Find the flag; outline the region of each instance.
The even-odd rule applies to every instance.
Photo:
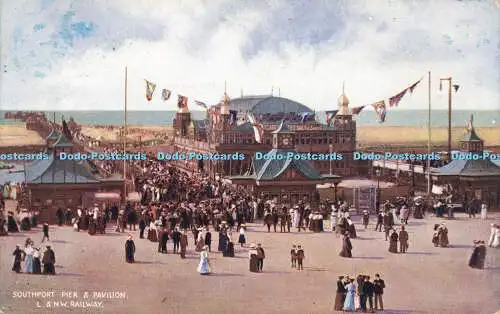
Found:
[[[208,112],[211,120],[212,126],[212,127],[216,125],[217,124],[219,120],[219,116],[217,112],[214,107],[212,107],[208,109]]]
[[[422,78],[409,87],[410,94],[411,92],[412,94],[414,90],[417,86],[422,80]]]
[[[332,111],[328,111],[324,112],[326,113],[326,121],[327,125],[331,125],[330,124],[332,120],[338,112],[340,110],[330,110]]]
[[[459,85],[453,85],[453,87],[455,91],[455,93],[458,92],[458,91],[460,87]]]
[[[352,108],[352,114],[354,115],[358,115],[364,108],[365,107],[367,106],[365,105],[363,106],[361,106]]]
[[[66,122],[63,117],[62,122],[63,134],[69,141],[73,140],[73,138],[68,126]]]
[[[264,134],[264,130],[263,126],[259,123],[257,123],[254,116],[250,114],[248,114],[248,119],[249,121],[252,125],[253,126],[255,139],[257,143],[262,143],[263,136]]]
[[[310,115],[310,113],[308,112],[302,112],[304,113],[300,113],[301,119],[301,123],[303,123],[307,121]]]
[[[178,95],[178,107],[179,109],[186,108],[187,108],[188,104],[188,98],[186,96]]]
[[[156,84],[153,83],[147,80],[145,80],[146,84],[146,99],[149,101],[151,101],[153,96],[153,94],[156,88]]]
[[[408,90],[410,88],[407,88],[398,94],[390,98],[389,97],[389,101],[390,107],[394,107],[397,106],[404,96]]]
[[[170,97],[171,95],[171,91],[167,89],[163,89],[162,92],[162,97],[163,101],[167,101]]]
[[[237,121],[237,111],[235,110],[229,110],[230,116],[230,125],[232,125],[236,123]]]
[[[204,103],[200,101],[196,101],[195,99],[194,103],[195,101],[195,104],[199,106],[204,108],[204,109],[208,110],[208,106]]]
[[[377,121],[380,123],[381,123],[385,122],[386,112],[386,105],[384,100],[377,102],[372,104],[373,108],[375,109]]]

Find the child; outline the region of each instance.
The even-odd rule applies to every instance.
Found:
[[[297,270],[303,270],[303,259],[305,259],[305,256],[304,251],[301,247],[301,245],[298,245],[297,256]]]
[[[297,256],[297,252],[296,245],[293,245],[291,251],[290,250],[291,260],[291,268],[295,268],[296,266]]]
[[[242,223],[239,232],[239,238],[238,242],[240,243],[241,247],[245,247],[244,246],[246,242],[245,229],[246,225]]]

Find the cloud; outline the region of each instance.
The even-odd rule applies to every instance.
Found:
[[[450,76],[462,87],[454,97],[454,107],[458,109],[500,109],[500,40],[498,32],[498,8],[491,2],[446,0],[436,1],[360,1],[234,1],[228,0],[206,1],[108,1],[105,6],[102,1],[50,0],[31,1],[7,1],[2,12],[2,80],[0,98],[2,108],[44,110],[110,110],[122,108],[124,96],[124,67],[128,67],[128,106],[136,110],[175,110],[175,96],[166,104],[161,101],[160,88],[166,88],[212,105],[220,99],[227,80],[229,94],[237,98],[242,88],[244,94],[268,94],[273,86],[282,96],[301,102],[316,110],[328,110],[336,107],[343,80],[352,106],[368,104],[394,95],[432,70],[433,107],[440,110],[447,107],[447,93],[438,91],[438,78]],[[405,97],[399,107],[421,109],[427,108],[427,85],[422,83],[414,94]],[[145,99],[145,77],[158,85],[158,93],[150,104]]]

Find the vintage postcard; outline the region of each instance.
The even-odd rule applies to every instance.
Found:
[[[0,0],[0,314],[53,313],[173,313],[220,314],[337,313],[348,312],[381,313],[491,314],[500,310],[500,53],[500,1],[490,0],[262,0],[248,1],[226,0],[108,0]]]

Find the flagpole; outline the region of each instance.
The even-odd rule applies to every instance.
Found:
[[[429,71],[428,74],[428,126],[428,144],[427,173],[427,196],[429,197],[431,193],[431,174],[430,159],[429,157],[431,153],[431,71]]]
[[[127,123],[127,94],[128,86],[128,76],[127,65],[125,68],[125,77],[124,98],[124,118],[123,139],[123,148],[124,154],[126,153],[126,149]],[[127,166],[126,161],[124,158],[123,165],[123,169],[124,191],[124,198],[126,201],[127,197],[127,189],[126,182],[127,178],[126,176]]]

